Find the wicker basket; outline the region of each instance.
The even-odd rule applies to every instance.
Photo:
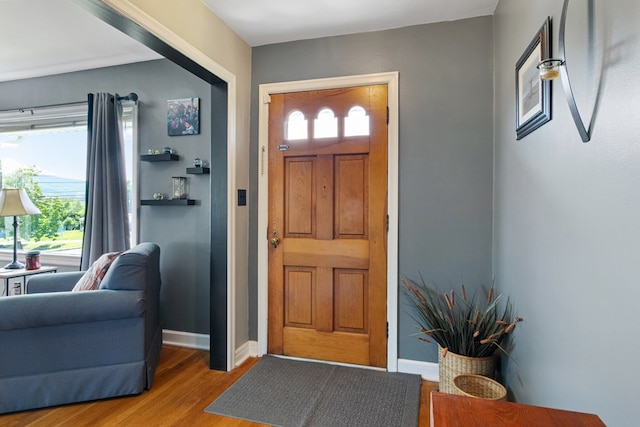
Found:
[[[444,393],[455,394],[459,394],[456,390],[453,384],[453,378],[462,374],[476,374],[491,378],[495,378],[496,359],[495,355],[481,358],[467,357],[456,354],[449,351],[443,356],[444,351],[442,347],[438,346],[439,378],[439,391]]]
[[[458,394],[473,397],[494,400],[506,400],[506,390],[504,386],[492,379],[480,375],[466,374],[456,376],[453,380],[453,384]]]

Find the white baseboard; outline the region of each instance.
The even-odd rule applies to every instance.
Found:
[[[258,345],[257,341],[248,341],[235,350],[235,367],[238,367],[240,365],[250,357],[256,357],[258,353]]]
[[[421,375],[422,378],[429,381],[433,381],[438,382],[439,378],[438,363],[427,362],[404,359],[398,359],[398,372],[408,373]]]
[[[203,350],[210,350],[210,336],[206,334],[203,334],[163,329],[163,344],[172,345]]]
[[[210,350],[210,335],[164,329],[163,332],[163,344],[172,345],[203,350]],[[436,382],[439,380],[438,367],[438,363],[425,362],[406,359],[398,359],[398,372],[415,374],[420,375],[423,379]],[[258,353],[258,345],[257,341],[247,341],[235,350],[235,367],[239,366],[250,357],[257,357]]]
[[[199,334],[195,333],[171,330],[163,329],[163,344],[210,351],[210,336],[205,334]],[[235,350],[235,368],[251,357],[256,357],[258,353],[257,350],[258,346],[256,341],[248,341]]]

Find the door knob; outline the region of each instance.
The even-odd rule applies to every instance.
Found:
[[[268,242],[276,249],[280,242],[280,239],[276,230],[274,230],[273,235]]]

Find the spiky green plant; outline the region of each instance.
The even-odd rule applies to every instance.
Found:
[[[501,345],[504,339],[522,319],[514,314],[513,306],[509,299],[503,302],[502,295],[494,296],[493,284],[485,296],[476,293],[468,298],[464,284],[461,284],[461,296],[457,298],[454,289],[449,293],[443,293],[425,284],[421,277],[419,281],[403,278],[402,283],[413,311],[411,315],[422,330],[417,334],[419,339],[425,342],[435,341],[444,349],[463,356],[474,357],[483,357],[490,356],[498,349],[505,353],[505,349]]]

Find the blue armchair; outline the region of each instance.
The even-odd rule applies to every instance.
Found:
[[[118,396],[138,394],[151,387],[162,343],[162,330],[159,318],[159,301],[160,283],[159,262],[160,248],[152,243],[142,243],[120,255],[109,268],[97,291],[70,292],[83,273],[77,272],[33,276],[29,281],[25,295],[0,298],[0,413],[4,413]]]

